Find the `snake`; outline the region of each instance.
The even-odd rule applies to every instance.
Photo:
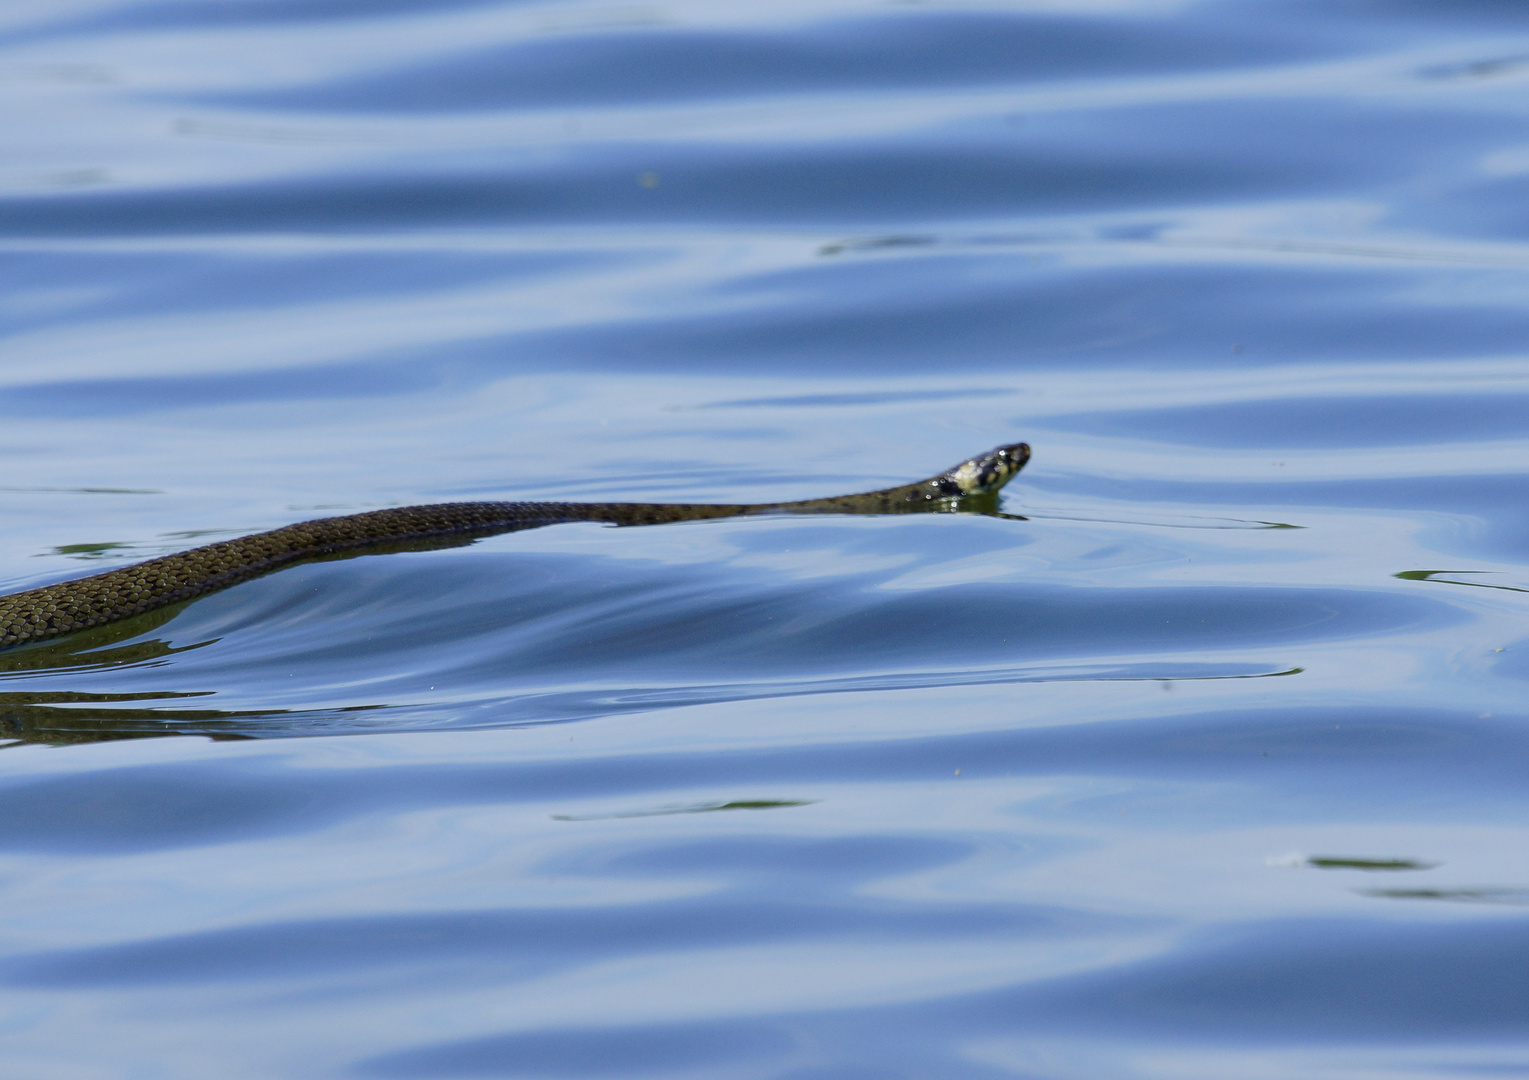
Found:
[[[457,502],[400,507],[308,521],[203,546],[92,575],[0,597],[0,648],[36,643],[125,619],[215,592],[300,562],[417,541],[443,538],[466,542],[483,537],[566,522],[600,522],[624,527],[764,514],[889,514],[928,511],[961,511],[1002,488],[1030,459],[1030,446],[1019,443],[994,448],[925,480],[877,491],[791,502],[754,504],[585,503],[569,502]]]

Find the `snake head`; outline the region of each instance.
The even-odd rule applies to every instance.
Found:
[[[964,462],[938,478],[936,482],[951,496],[981,495],[996,492],[1021,470],[1030,458],[1030,447],[1023,442],[999,447]]]

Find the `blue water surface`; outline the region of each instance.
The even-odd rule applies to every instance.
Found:
[[[994,514],[745,518],[638,528],[578,524],[301,566],[114,627],[0,655],[0,1076],[42,1080],[494,1077],[716,1080],[1377,1080],[1529,1075],[1529,10],[1516,0],[855,0],[622,3],[573,0],[17,0],[0,10],[0,327],[0,591],[18,591],[301,519],[423,502],[487,499],[773,502],[912,482],[997,444],[1028,440],[1035,455]]]

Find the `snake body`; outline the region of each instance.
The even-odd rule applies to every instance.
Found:
[[[469,502],[411,506],[308,521],[145,561],[91,576],[0,597],[0,647],[34,643],[119,620],[217,591],[303,560],[411,541],[455,537],[467,539],[565,522],[590,521],[624,525],[644,525],[769,513],[809,514],[824,513],[881,514],[959,508],[962,498],[993,494],[1023,467],[1031,453],[1023,443],[999,447],[921,482],[862,494],[774,504],[675,504],[515,502]]]

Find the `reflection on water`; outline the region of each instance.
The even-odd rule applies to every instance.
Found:
[[[1427,900],[1463,903],[1498,904],[1517,906],[1529,905],[1529,888],[1515,888],[1412,889],[1382,889],[1360,890],[1361,895],[1386,899]]]
[[[1,592],[20,590],[319,515],[463,499],[769,503],[902,484],[979,447],[1026,439],[1037,457],[983,514],[743,519],[632,530],[580,524],[308,563],[192,603],[0,656],[1,1035],[7,1076],[910,1078],[1448,1077],[1526,1072],[1525,741],[1529,268],[1528,24],[1517,2],[925,4],[371,0],[108,0],[0,9],[0,89],[8,154],[0,166]]]
[[[165,625],[188,605],[181,603],[83,631],[52,641],[0,650],[0,679],[28,673],[58,669],[107,669],[150,664],[174,654],[211,645],[213,641],[203,641],[176,646],[162,639],[135,640]]]
[[[1454,577],[1498,573],[1494,571],[1446,570],[1423,571],[1419,570],[1398,572],[1394,576],[1401,579],[1433,582],[1437,583],[1494,589],[1512,592],[1529,592],[1526,588],[1479,581],[1462,581],[1437,576],[1448,573]]]
[[[1320,869],[1349,869],[1369,871],[1417,871],[1433,869],[1441,864],[1414,859],[1399,858],[1377,859],[1325,856],[1311,856],[1306,861],[1307,865]]]
[[[568,821],[588,821],[635,817],[663,816],[675,814],[706,813],[721,811],[775,809],[811,805],[813,800],[732,800],[724,802],[705,803],[688,806],[659,808],[598,815],[573,815],[565,814],[553,815],[553,820]]]

